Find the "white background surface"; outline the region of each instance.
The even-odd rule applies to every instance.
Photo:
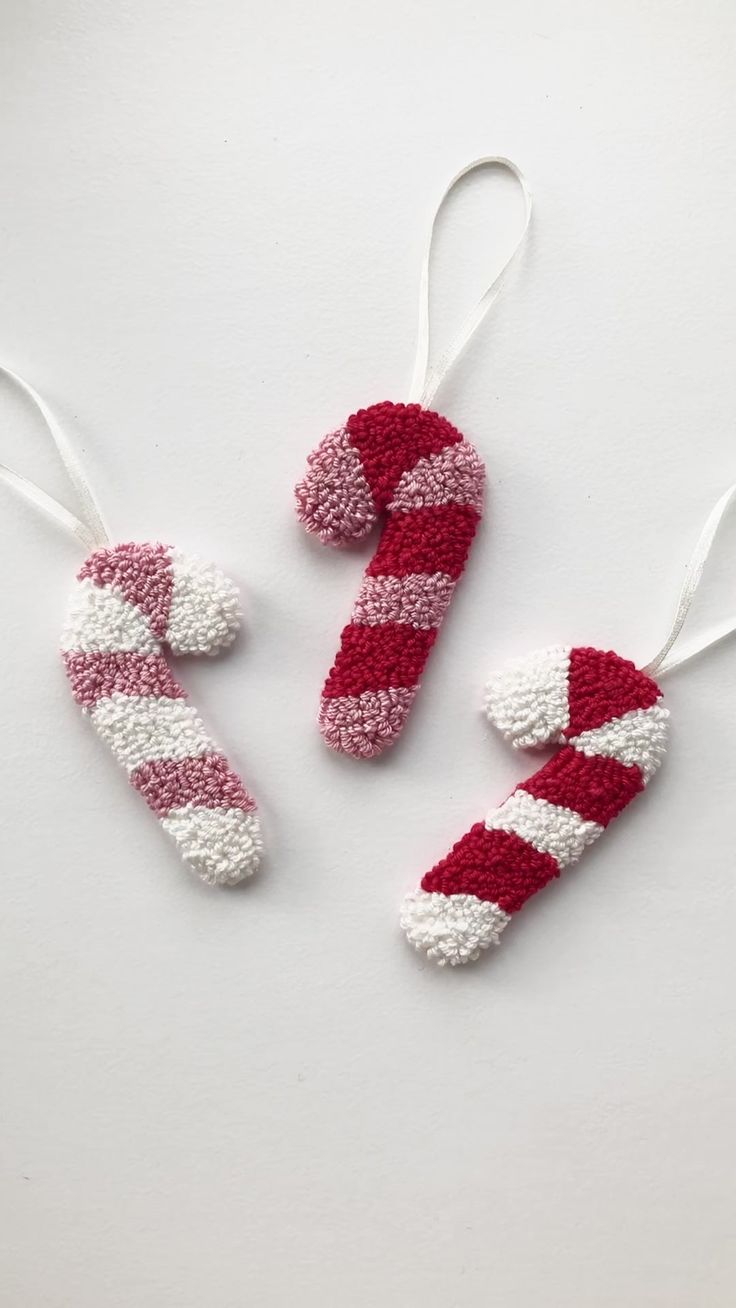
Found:
[[[735,907],[733,824],[736,643],[728,643],[668,680],[672,751],[657,783],[580,864],[527,908],[491,959],[457,972],[439,971],[408,950],[395,924],[401,895],[532,766],[491,736],[478,711],[484,674],[499,659],[551,641],[600,644],[645,662],[663,639],[687,555],[710,504],[735,475],[734,6],[710,0],[423,2],[218,3],[2,0],[0,353],[50,397],[80,445],[114,531],[121,539],[164,539],[218,560],[244,586],[248,629],[229,658],[182,669],[193,699],[261,800],[269,853],[263,876],[238,892],[214,892],[188,880],[175,853],[72,703],[55,649],[77,556],[73,544],[2,492],[2,881],[1,1295],[4,1308],[248,1308],[491,1305],[507,1308],[724,1308],[733,1303]],[[512,283],[437,402],[488,460],[490,508],[401,744],[374,766],[329,755],[313,725],[314,709],[367,554],[334,554],[301,535],[290,497],[310,447],[358,406],[405,395],[413,352],[417,271],[428,215],[447,178],[468,158],[506,152],[526,170],[537,199],[532,236]],[[522,209],[510,180],[486,175],[458,196],[440,233],[435,323],[446,336],[510,243]],[[64,481],[32,412],[3,386],[0,455],[67,499]],[[725,534],[692,625],[721,617],[734,605],[734,529]]]

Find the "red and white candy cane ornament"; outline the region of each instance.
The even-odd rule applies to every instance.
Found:
[[[475,824],[404,900],[400,923],[410,943],[440,965],[457,965],[477,959],[499,936],[527,900],[579,857],[652,778],[664,758],[669,717],[653,675],[662,676],[736,629],[732,621],[676,656],[669,655],[684,624],[720,522],[736,496],[736,484],[721,497],[708,517],[689,564],[670,633],[658,655],[642,670],[617,654],[590,648],[551,647],[512,661],[489,680],[485,703],[488,718],[517,749],[559,744],[556,754],[482,821]]]
[[[408,403],[382,402],[356,412],[339,428],[324,438],[309,458],[307,473],[295,489],[299,519],[324,542],[340,546],[364,539],[383,513],[387,519],[378,547],[366,571],[349,623],[342,631],[340,649],[323,689],[318,722],[325,741],[335,750],[358,757],[374,757],[400,736],[419,685],[421,674],[464,566],[483,507],[485,471],[478,453],[451,423],[429,407],[439,386],[490,309],[508,269],[521,248],[531,218],[531,198],[522,174],[513,162],[498,156],[472,161],[451,180],[434,214],[422,268],[417,353]],[[489,165],[508,168],[521,186],[525,203],[525,223],[516,248],[466,320],[458,336],[433,367],[429,368],[430,322],[429,268],[435,227],[439,213],[453,188],[472,171]]]
[[[164,650],[177,654],[215,654],[233,643],[240,621],[237,587],[216,568],[162,544],[112,544],[98,506],[73,447],[41,396],[18,375],[3,366],[0,371],[19,386],[43,415],[82,507],[82,521],[14,471],[0,464],[0,477],[92,551],[78,574],[62,639],[63,660],[74,697],[176,845],[186,865],[208,884],[234,884],[251,875],[259,865],[262,844],[255,802],[209,735],[169,667]]]

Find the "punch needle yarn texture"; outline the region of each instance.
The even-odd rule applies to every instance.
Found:
[[[404,900],[400,921],[409,942],[439,964],[459,965],[477,959],[501,934],[528,899],[581,857],[584,851],[647,786],[663,762],[668,740],[668,712],[656,681],[736,631],[733,618],[674,654],[720,525],[736,499],[736,483],[725,490],[708,515],[687,566],[670,631],[660,651],[642,669],[613,652],[589,647],[552,646],[510,663],[489,679],[484,703],[489,720],[516,749],[558,746],[551,758],[481,822],[475,824]]]
[[[64,663],[74,697],[128,775],[131,786],[138,791],[175,843],[186,865],[208,884],[233,884],[253,874],[259,863],[262,846],[256,803],[207,731],[167,663],[164,647],[172,654],[218,654],[234,641],[240,622],[238,595],[234,584],[217,569],[161,544],[125,544],[93,552],[79,572],[62,641]]]
[[[559,745],[551,759],[470,830],[422,880],[419,889],[406,896],[400,922],[411,944],[440,964],[461,964],[477,959],[499,936],[528,899],[580,858],[583,852],[648,784],[663,760],[666,748],[668,710],[660,704],[661,690],[650,677],[617,654],[589,648],[554,647],[513,662],[489,680],[486,698],[487,717],[517,749]]]
[[[41,414],[82,508],[78,518],[38,486],[0,463],[0,480],[83,546],[88,556],[77,576],[62,637],[62,657],[73,696],[174,843],[186,866],[208,884],[230,885],[252,876],[260,863],[262,843],[255,801],[207,731],[168,664],[167,655],[215,655],[232,644],[241,623],[237,588],[219,569],[163,544],[113,544],[92,489],[72,443],[43,398],[26,380],[2,365],[0,372],[23,392]]]
[[[496,156],[473,161],[451,180],[434,214],[422,269],[417,354],[408,403],[384,401],[355,412],[343,425],[326,436],[308,458],[307,472],[295,490],[298,517],[305,527],[327,544],[343,546],[364,540],[383,515],[385,526],[340,639],[339,651],[322,690],[317,723],[324,739],[332,749],[359,758],[372,758],[396,741],[403,730],[419,688],[422,674],[464,567],[484,507],[485,470],[478,452],[431,404],[436,391],[492,305],[504,275],[522,244],[532,210],[524,178],[512,162]],[[526,203],[526,222],[517,248],[466,320],[457,338],[433,367],[429,367],[429,266],[436,220],[447,197],[461,179],[489,164],[510,171],[521,187]]]
[[[483,506],[485,471],[478,453],[445,418],[416,404],[397,404],[386,401],[356,412],[341,429],[327,436],[310,456],[307,475],[295,489],[300,520],[325,543],[342,545],[365,538],[384,512],[387,521],[375,553],[367,568],[350,619],[342,632],[339,652],[323,688],[318,721],[324,739],[332,748],[358,757],[375,755],[400,735],[419,686],[422,672],[466,562]]]

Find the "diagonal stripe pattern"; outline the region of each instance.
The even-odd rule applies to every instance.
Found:
[[[124,544],[92,553],[79,573],[62,639],[63,659],[73,695],[176,846],[185,863],[208,884],[233,884],[251,875],[259,864],[262,846],[256,804],[229,763],[211,739],[170,668],[162,647],[176,653],[215,653],[231,644],[240,625],[237,589],[219,570],[161,544]]]
[[[647,784],[662,762],[666,748],[668,711],[658,702],[662,694],[654,681],[618,654],[587,648],[553,647],[512,663],[489,681],[485,706],[490,719],[515,746],[558,745],[552,757],[481,823],[477,823],[423,879],[419,889],[405,898],[400,922],[410,942],[440,964],[456,965],[477,959],[484,949],[498,942],[501,932],[527,900],[578,858]]]
[[[417,405],[385,402],[357,412],[340,430],[327,436],[309,458],[306,476],[296,488],[298,515],[307,528],[326,542],[341,545],[364,538],[384,513],[386,525],[364,577],[350,620],[342,633],[339,651],[323,689],[318,723],[324,739],[333,749],[359,757],[373,757],[396,740],[404,726],[426,662],[464,566],[483,507],[485,472],[477,452],[446,419]]]

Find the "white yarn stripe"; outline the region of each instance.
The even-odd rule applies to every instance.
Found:
[[[177,550],[171,550],[170,560],[173,583],[167,623],[166,642],[174,653],[213,654],[231,645],[238,632],[240,624],[240,607],[237,587],[218,567]]]
[[[363,625],[378,625],[388,622],[407,623],[421,630],[440,626],[448,607],[456,584],[447,574],[436,572],[431,574],[414,573],[403,576],[364,576],[351,616],[351,621]]]
[[[76,584],[62,636],[63,651],[157,653],[161,649],[144,615],[136,606],[128,602],[116,588],[99,586],[89,577]]]
[[[522,790],[516,790],[500,807],[489,814],[485,821],[487,830],[502,830],[514,833],[541,853],[552,855],[562,869],[578,860],[585,848],[602,834],[604,828],[595,822],[584,820],[577,812],[533,796]]]
[[[149,696],[132,696],[116,693],[100,700],[91,712],[93,722],[101,737],[109,745],[116,757],[130,773],[145,762],[161,759],[182,759],[211,752],[215,747],[193,707],[186,700]]]
[[[482,951],[499,942],[500,935],[510,920],[510,916],[496,903],[481,900],[472,894],[445,895],[437,892],[427,892],[420,888],[406,895],[401,908],[400,925],[412,945],[440,966],[448,964],[455,966],[476,960]]]
[[[568,700],[570,648],[557,646],[539,650],[508,662],[490,677],[486,687],[485,710],[490,721],[516,748],[531,748],[556,741],[569,724],[569,704]]]
[[[253,874],[259,865],[262,849],[260,826],[257,815],[237,809],[213,809],[191,805],[171,812],[167,817],[161,819],[161,825],[174,840],[183,859],[200,878],[208,884],[233,884]]]
[[[666,752],[669,711],[660,705],[656,704],[647,709],[633,710],[598,728],[586,731],[568,742],[588,757],[599,755],[615,759],[627,766],[635,765],[640,768],[645,785],[660,766]]]

